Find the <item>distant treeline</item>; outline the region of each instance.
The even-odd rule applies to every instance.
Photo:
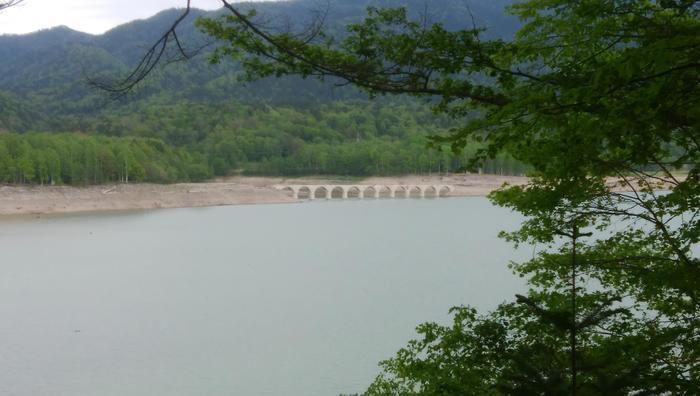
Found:
[[[428,136],[444,133],[454,126],[453,121],[435,116],[424,103],[340,102],[311,108],[258,106],[233,102],[217,105],[191,103],[165,104],[157,101],[141,102],[122,110],[93,117],[66,117],[55,122],[63,128],[82,133],[0,133],[0,182],[16,183],[91,184],[114,182],[140,181],[161,183],[204,180],[208,178],[236,173],[262,175],[336,175],[359,176],[442,173],[463,171],[477,147],[469,146],[460,154],[427,148]],[[505,154],[482,165],[485,173],[522,174],[525,167]]]
[[[414,174],[438,174],[464,172],[469,164],[470,154],[475,150],[469,150],[461,154],[454,154],[448,151],[428,150],[422,138],[415,141],[401,141],[376,138],[356,143],[347,143],[334,145],[323,143],[305,145],[291,155],[265,158],[259,162],[247,164],[246,173],[264,175],[287,175],[291,176],[314,175],[383,176]],[[500,155],[496,159],[487,161],[482,165],[481,170],[486,173],[516,175],[524,173],[524,167],[518,162],[504,155]]]
[[[98,184],[110,182],[150,182],[165,183],[179,181],[197,181],[207,179],[211,174],[201,158],[181,149],[173,149],[157,139],[131,138],[118,138],[99,136],[89,136],[67,133],[56,134],[32,133],[23,135],[5,133],[0,135],[0,182],[12,183],[59,184]]]
[[[265,103],[254,104],[231,101],[214,105],[190,102],[171,104],[165,99],[142,101],[120,111],[89,120],[82,118],[73,124],[73,129],[90,130],[103,135],[152,137],[160,139],[172,146],[182,147],[207,159],[207,165],[214,175],[226,175],[235,172],[264,175],[339,175],[360,176],[439,173],[459,171],[465,167],[476,149],[472,144],[460,154],[452,154],[448,148],[442,152],[427,148],[428,136],[444,134],[459,123],[435,114],[426,103],[414,100],[380,99],[372,101],[338,101],[322,105],[304,106],[271,106]],[[526,168],[506,155],[483,164],[483,171],[489,173],[522,174]]]

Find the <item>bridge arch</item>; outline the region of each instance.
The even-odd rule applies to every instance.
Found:
[[[394,190],[394,197],[400,199],[405,199],[409,198],[409,194],[410,188],[406,186],[396,186]]]
[[[356,186],[351,186],[346,189],[346,197],[349,198],[361,198],[361,191],[360,187]]]
[[[331,191],[331,199],[343,199],[347,197],[346,194],[346,190],[344,187],[340,186],[335,186]]]
[[[298,189],[295,188],[291,186],[287,186],[283,188],[280,190],[289,196],[297,199],[298,199]]]
[[[435,186],[429,186],[424,189],[423,194],[425,198],[437,198],[439,194],[439,189]]]
[[[324,186],[319,186],[315,188],[314,193],[314,198],[317,199],[327,199],[329,196],[330,191]]]
[[[377,192],[378,198],[386,199],[390,198],[394,198],[394,191],[391,187],[387,186],[377,186]]]
[[[378,192],[376,187],[374,186],[365,186],[362,192],[362,198],[367,199],[376,199],[377,197]]]
[[[299,187],[296,191],[296,198],[299,199],[313,199],[311,188],[307,186],[301,186],[303,187]]]
[[[452,191],[452,188],[449,186],[444,185],[446,186],[440,186],[438,193],[438,196],[441,197],[445,197],[449,195]]]
[[[409,192],[407,196],[409,198],[423,198],[424,196],[424,190],[419,186],[411,186],[407,188]]]

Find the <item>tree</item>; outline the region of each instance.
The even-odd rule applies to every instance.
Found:
[[[30,157],[29,153],[25,153],[23,156],[18,159],[17,163],[19,170],[20,175],[19,178],[20,182],[30,182],[34,181],[36,175],[35,170],[35,161]]]
[[[369,394],[658,394],[663,393],[694,394],[700,385],[700,261],[697,256],[700,226],[700,2],[691,0],[640,1],[636,0],[526,0],[509,7],[523,23],[513,40],[489,40],[475,24],[458,31],[410,18],[408,10],[370,8],[364,21],[349,26],[345,35],[337,40],[323,33],[321,19],[302,32],[271,32],[256,15],[222,0],[229,14],[219,19],[200,19],[201,30],[224,43],[214,51],[213,63],[229,56],[241,62],[249,79],[295,74],[307,77],[338,78],[374,94],[406,94],[434,100],[435,110],[464,122],[452,134],[434,137],[434,144],[449,144],[456,152],[474,140],[482,144],[471,159],[474,166],[505,153],[530,166],[532,178],[530,185],[504,188],[490,196],[496,203],[516,210],[528,217],[519,231],[503,236],[516,243],[543,243],[549,250],[513,269],[530,279],[530,293],[484,317],[467,308],[456,309],[453,328],[425,325],[419,329],[423,337],[384,364],[385,372],[370,389]],[[136,80],[131,78],[117,89],[129,89]],[[595,230],[595,237],[582,237]]]
[[[0,142],[0,182],[8,183],[13,181],[15,172],[14,167],[14,162],[9,153],[6,146],[3,142]]]
[[[456,151],[472,140],[485,142],[474,163],[504,152],[532,166],[534,179],[529,186],[505,188],[491,196],[496,203],[515,209],[529,217],[520,230],[508,237],[515,242],[553,243],[560,235],[572,239],[571,254],[586,253],[571,263],[573,287],[566,294],[560,265],[553,264],[570,252],[543,256],[515,269],[530,278],[533,290],[516,305],[504,306],[488,320],[478,321],[474,315],[457,315],[457,329],[494,325],[494,317],[502,320],[511,351],[497,358],[471,343],[458,343],[462,356],[455,364],[478,361],[487,366],[502,362],[493,383],[480,374],[470,377],[495,393],[591,393],[596,385],[598,394],[634,392],[692,392],[700,382],[699,313],[700,263],[693,250],[700,238],[698,164],[700,157],[700,8],[696,1],[527,1],[511,7],[524,23],[513,41],[484,40],[478,27],[455,31],[409,19],[406,9],[371,9],[364,22],[349,26],[347,36],[337,43],[312,28],[307,36],[268,32],[258,25],[253,12],[245,14],[226,2],[230,15],[220,20],[204,19],[198,23],[206,33],[227,43],[216,50],[213,62],[229,56],[241,61],[250,78],[289,74],[341,78],[374,94],[407,94],[439,99],[435,109],[458,118],[467,115],[472,118],[450,136],[436,137],[435,143],[449,143]],[[408,388],[374,386],[383,393],[399,393],[410,388],[421,394],[449,394],[447,368],[438,364],[432,371],[404,371],[402,365],[426,352],[447,353],[448,349],[425,347],[402,353],[384,366]],[[543,352],[527,363],[522,348],[536,340],[549,339]],[[582,228],[597,229],[605,236],[580,246],[575,234]],[[580,290],[574,282],[584,276],[599,284],[600,291]],[[448,342],[449,331],[438,336],[425,330],[426,341]],[[619,355],[620,346],[633,344],[632,353]],[[568,374],[561,355],[571,355]],[[574,316],[568,322],[560,317],[566,310]],[[528,378],[548,381],[528,385]],[[688,171],[686,178],[677,177],[677,171]],[[582,315],[576,315],[577,298]],[[671,190],[659,195],[658,187]],[[570,342],[563,336],[568,327]]]

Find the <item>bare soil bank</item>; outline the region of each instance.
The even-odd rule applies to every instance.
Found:
[[[385,178],[376,177],[365,179],[303,178],[295,179],[251,177],[236,177],[223,179],[208,183],[162,185],[146,184],[125,184],[82,187],[54,186],[0,186],[0,215],[45,214],[147,209],[251,204],[292,203],[298,201],[272,186],[282,184],[356,184],[371,185],[394,184],[446,184],[455,187],[450,196],[483,196],[505,184],[526,184],[527,178],[486,175],[460,175],[458,176],[412,176]]]

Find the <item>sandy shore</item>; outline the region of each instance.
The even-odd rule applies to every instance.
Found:
[[[447,177],[443,176],[426,177],[414,176],[383,178],[376,177],[359,180],[324,178],[304,178],[298,179],[239,177],[228,178],[208,183],[162,185],[146,184],[125,184],[82,187],[54,186],[0,186],[0,215],[47,214],[168,208],[253,204],[293,203],[298,201],[284,192],[277,190],[273,186],[281,184],[356,184],[371,185],[394,184],[445,184],[453,186],[454,190],[449,196],[484,196],[506,183],[513,184],[522,184],[526,182],[526,178],[486,175],[460,175]]]

